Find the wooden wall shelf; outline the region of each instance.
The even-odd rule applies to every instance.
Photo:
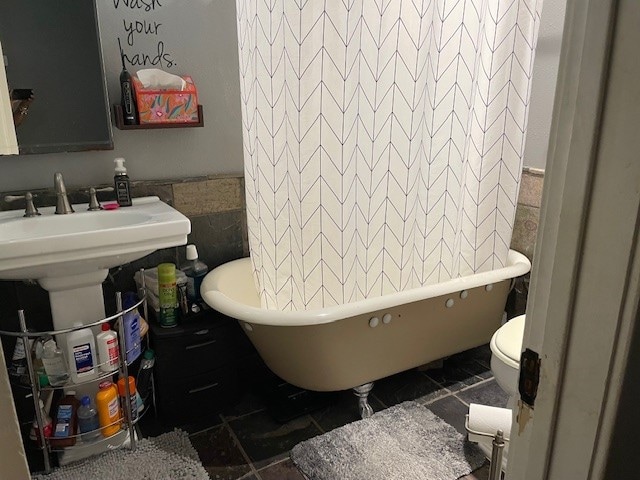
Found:
[[[203,110],[202,105],[198,105],[198,112],[199,122],[195,123],[160,123],[144,124],[128,125],[124,124],[123,113],[121,105],[114,103],[113,108],[116,127],[121,130],[132,130],[153,129],[176,128],[204,127]]]

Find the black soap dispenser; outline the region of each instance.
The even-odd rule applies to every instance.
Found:
[[[134,125],[138,123],[135,103],[135,96],[131,76],[125,66],[124,53],[120,43],[120,39],[118,39],[123,70],[120,75],[121,97],[121,104],[124,124],[129,125]]]
[[[125,158],[114,158],[115,168],[114,183],[118,205],[122,207],[131,206],[132,202],[130,190],[130,183],[126,168],[124,166]]]

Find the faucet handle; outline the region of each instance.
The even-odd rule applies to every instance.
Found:
[[[26,205],[24,217],[32,217],[41,215],[38,211],[33,202],[33,199],[38,195],[34,195],[30,192],[27,192],[23,195],[8,195],[3,198],[7,202],[11,202],[22,199],[25,199]]]
[[[97,192],[110,192],[115,189],[112,187],[107,187],[99,188],[91,187],[85,192],[90,194],[90,200],[88,210],[93,211],[102,210],[102,207],[97,199]]]

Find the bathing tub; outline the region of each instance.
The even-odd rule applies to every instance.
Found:
[[[531,264],[523,254],[510,250],[506,267],[439,283],[342,305],[307,311],[281,311],[262,309],[254,283],[250,258],[244,258],[224,264],[212,270],[203,280],[201,291],[203,299],[213,308],[239,321],[251,341],[269,368],[287,382],[305,389],[317,391],[336,391],[361,386],[390,375],[487,343],[500,325],[512,280],[529,272]]]

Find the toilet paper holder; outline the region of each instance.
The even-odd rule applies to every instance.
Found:
[[[500,480],[501,477],[503,452],[505,445],[509,440],[504,437],[504,432],[499,428],[494,435],[484,432],[480,432],[469,428],[469,417],[468,413],[465,417],[465,428],[467,432],[476,435],[493,439],[492,444],[492,450],[490,462],[490,472],[487,480]]]

